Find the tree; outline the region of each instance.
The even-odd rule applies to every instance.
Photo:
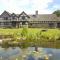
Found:
[[[60,10],[57,10],[52,13],[55,14],[59,17],[60,15]]]

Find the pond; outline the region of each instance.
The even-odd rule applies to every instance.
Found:
[[[19,47],[16,47],[16,48],[11,48],[12,47],[8,48],[8,49],[2,48],[0,47],[0,60],[21,60],[21,59],[15,59],[20,57],[22,55],[22,52],[24,52],[25,51],[26,54],[26,51],[32,52],[31,51],[34,51],[34,47],[30,47],[24,50],[19,48]],[[39,47],[39,50],[43,50],[44,52],[42,53],[49,55],[49,60],[60,60],[60,49],[53,49],[53,48],[41,48],[41,47]],[[26,51],[25,51],[26,50]]]

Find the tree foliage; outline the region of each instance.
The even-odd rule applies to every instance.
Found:
[[[52,13],[55,14],[59,17],[60,15],[60,10],[57,10]]]

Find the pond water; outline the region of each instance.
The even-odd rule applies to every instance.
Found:
[[[7,48],[9,49],[1,48],[0,46],[0,60],[18,60],[16,58],[20,57],[22,54],[23,50],[17,47],[15,48]],[[43,49],[44,53],[48,55],[49,55],[49,60],[60,60],[60,49],[55,49],[49,48],[39,48],[39,50],[42,50]],[[34,51],[34,47],[30,47],[26,49],[29,51]],[[20,58],[19,60],[21,60]]]

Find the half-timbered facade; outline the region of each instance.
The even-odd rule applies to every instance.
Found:
[[[10,14],[9,12],[5,11],[0,15],[0,27],[3,28],[19,28],[24,26],[36,28],[41,28],[39,27],[44,28],[60,28],[60,17],[58,17],[54,14],[38,14],[38,11],[35,11],[37,12],[33,15],[34,14],[30,15],[27,15],[24,11],[20,14],[16,14],[14,13]]]

